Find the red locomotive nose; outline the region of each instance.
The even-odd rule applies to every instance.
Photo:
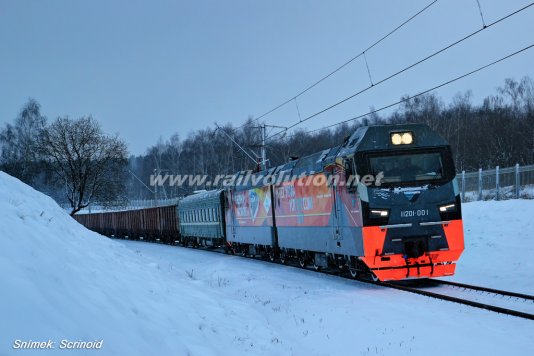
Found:
[[[427,250],[421,238],[409,240],[404,244],[405,248],[405,254],[392,254],[384,253],[383,248],[387,232],[387,230],[376,226],[363,228],[364,252],[365,256],[360,258],[374,275],[381,281],[392,280],[398,280],[410,278],[426,278],[448,276],[453,275],[455,271],[456,263],[464,249],[463,228],[462,220],[452,220],[443,225],[448,248],[434,251]]]

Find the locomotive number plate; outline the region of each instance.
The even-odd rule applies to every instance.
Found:
[[[409,210],[401,211],[400,213],[401,217],[403,217],[428,216],[429,214],[429,210],[427,209],[420,209],[416,210]]]

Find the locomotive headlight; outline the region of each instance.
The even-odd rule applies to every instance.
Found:
[[[442,212],[452,212],[456,211],[456,205],[454,203],[450,203],[450,204],[443,205],[439,207],[439,211]]]
[[[397,133],[395,133],[391,135],[391,141],[393,145],[400,145],[402,142],[402,138],[401,134]]]
[[[391,138],[391,143],[394,145],[399,145],[403,144],[408,145],[413,143],[413,136],[412,132],[394,132],[396,133],[391,133],[390,140]]]
[[[403,133],[401,137],[401,142],[404,144],[411,144],[413,141],[413,137],[411,133],[409,132],[405,132],[407,133]]]
[[[389,213],[389,211],[385,209],[371,209],[370,212],[371,217],[375,218],[382,217],[388,217]]]

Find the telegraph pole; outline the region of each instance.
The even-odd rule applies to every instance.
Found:
[[[262,135],[261,155],[262,163],[261,161],[261,166],[262,170],[266,170],[267,168],[266,149],[266,125],[264,124],[261,125]]]
[[[267,163],[268,161],[266,151],[266,145],[267,133],[266,131],[267,127],[274,128],[278,128],[287,129],[287,128],[282,126],[270,125],[263,124],[260,126],[253,127],[261,129],[261,135],[262,139],[260,147],[261,151],[261,158],[260,167],[262,170],[266,170],[268,168]]]
[[[158,206],[158,202],[157,185],[157,180],[156,183],[154,187],[154,201],[155,205],[153,206]],[[158,171],[157,167],[156,169],[155,167],[154,172],[155,179],[157,179]]]

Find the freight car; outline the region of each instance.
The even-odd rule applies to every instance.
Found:
[[[179,240],[179,235],[178,220],[176,216],[177,205],[112,212],[106,212],[87,214],[78,214],[74,216],[77,221],[89,229],[104,235],[112,237],[135,239],[168,243],[172,243]]]
[[[228,252],[244,255],[267,257],[285,263],[290,259],[296,259],[301,267],[312,266],[316,269],[332,267],[347,270],[354,278],[365,273],[378,280],[394,280],[454,275],[456,263],[464,249],[460,199],[450,147],[445,140],[427,126],[420,124],[405,124],[362,127],[339,146],[257,173],[239,172],[233,184],[221,190],[200,193],[183,199],[174,213],[174,222],[180,226],[171,241],[194,246],[224,247]],[[93,218],[77,216],[78,221],[92,229],[91,219],[96,219],[97,231],[105,233],[157,236],[143,231],[148,225],[138,227],[136,232],[124,230],[129,226],[117,222],[122,215]]]

